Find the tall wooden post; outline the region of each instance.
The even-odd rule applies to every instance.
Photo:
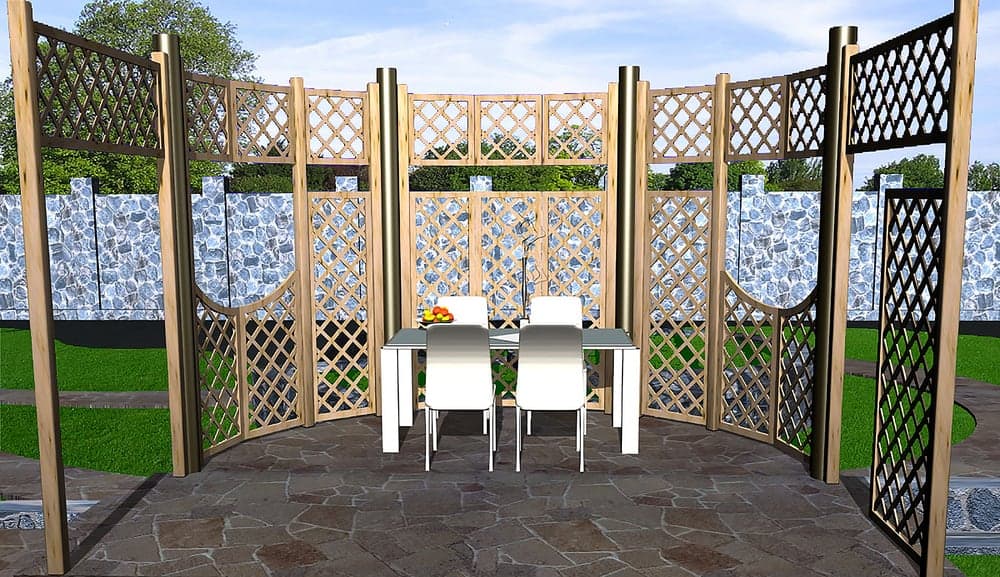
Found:
[[[295,262],[298,286],[295,339],[298,358],[298,375],[300,386],[297,398],[303,426],[312,427],[316,420],[315,402],[317,385],[315,359],[315,341],[314,332],[316,321],[313,306],[315,297],[312,285],[313,271],[312,257],[313,247],[311,234],[312,230],[307,181],[307,166],[309,155],[308,103],[302,77],[290,78],[291,103],[291,129],[294,163],[292,169],[292,178]]]
[[[163,148],[163,157],[159,164],[159,202],[163,279],[165,337],[168,379],[168,399],[170,411],[173,471],[174,476],[181,476],[200,471],[201,464],[200,404],[195,336],[194,269],[191,204],[189,186],[187,154],[187,129],[184,116],[184,83],[178,35],[174,34],[160,34],[154,37],[154,52],[151,58],[159,64],[160,136]]]
[[[711,201],[708,314],[708,341],[706,349],[706,361],[708,365],[705,399],[706,428],[717,431],[721,418],[723,361],[722,347],[725,325],[722,282],[726,265],[728,189],[728,168],[727,157],[729,137],[729,110],[727,94],[730,76],[724,72],[717,75],[713,94],[712,127],[713,188]]]
[[[823,177],[820,204],[820,222],[817,281],[818,299],[816,325],[816,350],[811,461],[811,475],[829,483],[839,483],[840,432],[841,424],[847,306],[847,284],[849,268],[850,222],[852,199],[852,158],[846,154],[850,100],[849,57],[848,46],[857,44],[857,27],[841,26],[830,29],[827,67]]]
[[[37,78],[35,72],[36,45],[31,4],[22,0],[8,0],[8,14],[21,200],[34,384],[47,563],[48,573],[60,575],[65,573],[70,565],[64,469],[62,460],[59,406],[53,336],[53,319],[47,222],[41,156],[41,128],[39,122]]]
[[[936,348],[933,352],[936,387],[933,400],[934,422],[930,450],[930,469],[927,481],[929,495],[927,541],[923,546],[925,561],[922,573],[925,577],[942,575],[945,552],[948,490],[950,470],[951,436],[955,387],[955,373],[964,255],[968,168],[969,164],[978,18],[978,0],[955,0],[950,101],[948,109],[948,132],[946,144],[942,244],[937,318],[934,325]]]
[[[616,151],[617,155],[616,164],[617,214],[615,299],[615,318],[618,325],[630,336],[634,335],[633,327],[635,262],[635,240],[636,156],[637,126],[637,95],[639,76],[639,66],[619,66]]]

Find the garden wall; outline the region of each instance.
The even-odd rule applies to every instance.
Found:
[[[59,320],[162,319],[162,299],[158,204],[154,195],[95,195],[90,179],[73,179],[71,195],[47,196],[54,316]],[[291,195],[226,193],[223,178],[207,178],[202,193],[193,195],[196,277],[202,290],[221,305],[237,306],[257,300],[272,291],[294,269]],[[815,276],[819,217],[819,192],[765,192],[761,176],[744,176],[742,190],[729,192],[727,268],[747,291],[768,304],[786,307],[801,301],[812,288]],[[969,192],[962,312],[962,320],[1000,320],[1000,283],[993,281],[1000,271],[1000,191]],[[877,320],[878,256],[881,249],[881,213],[885,187],[901,186],[901,175],[884,176],[879,193],[855,191],[853,211],[849,308],[850,320]],[[19,196],[0,196],[0,320],[28,319]],[[354,179],[338,178],[338,189],[357,187]]]

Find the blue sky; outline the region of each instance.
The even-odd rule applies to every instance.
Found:
[[[262,1],[203,1],[217,18],[234,24],[245,47],[258,54],[257,74],[267,82],[286,84],[290,76],[302,76],[309,87],[359,90],[373,80],[377,66],[393,66],[412,92],[471,93],[531,93],[600,91],[617,78],[618,65],[638,65],[652,89],[712,83],[717,72],[728,72],[735,81],[794,72],[825,63],[828,27],[857,24],[862,49],[953,11],[953,3],[939,0],[477,0],[463,2],[426,0],[317,3],[313,0]],[[1000,4],[1000,0],[980,0],[980,21],[971,159],[1000,163]],[[39,0],[33,4],[36,20],[71,30],[85,1]],[[855,184],[861,184],[873,168],[897,158],[923,152],[942,154],[941,145],[857,156],[855,160]],[[0,53],[0,65],[9,70],[9,45],[4,41]]]

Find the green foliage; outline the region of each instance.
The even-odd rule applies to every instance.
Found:
[[[789,159],[772,162],[766,169],[767,188],[781,191],[819,191],[822,187],[822,159],[817,158],[813,159]]]
[[[593,190],[598,189],[603,167],[583,166],[522,165],[520,166],[421,166],[411,171],[409,181],[410,189],[414,191],[455,191],[468,190],[470,176],[483,175],[492,177],[494,191],[543,191],[566,190]]]
[[[968,190],[979,191],[989,191],[1000,190],[1000,163],[994,162],[987,165],[980,161],[976,161],[969,167],[968,184]]]
[[[947,558],[968,577],[995,577],[1000,574],[1000,555],[947,555]]]
[[[906,158],[881,166],[875,170],[872,176],[867,179],[861,190],[879,190],[879,174],[903,174],[903,185],[909,188],[941,188],[944,184],[944,177],[939,158],[933,155],[921,154],[911,158]]]
[[[238,163],[232,166],[229,191],[234,192],[245,192],[292,193],[291,171],[293,166],[286,164],[260,164]],[[307,166],[307,188],[311,191],[332,191],[336,189],[336,176],[358,176],[359,190],[368,190],[368,166],[338,166]]]
[[[669,174],[663,175],[651,172],[652,177],[648,180],[650,190],[712,190],[714,169],[712,163],[683,163],[674,165]],[[765,168],[763,163],[759,161],[740,161],[729,163],[727,173],[727,185],[729,190],[740,190],[742,185],[742,175],[749,174],[765,174]]]

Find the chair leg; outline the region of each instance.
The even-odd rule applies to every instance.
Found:
[[[520,472],[521,443],[521,411],[519,407],[515,407],[516,417],[516,464],[515,471]]]
[[[495,406],[491,406],[489,410],[488,408],[490,425],[489,436],[489,470],[491,473],[494,469],[495,434]]]
[[[489,411],[487,410],[483,412],[483,433],[484,435],[488,434],[488,428],[487,430],[488,425],[489,415]]]
[[[579,443],[580,463],[580,473],[584,472],[584,442],[583,429],[585,425],[581,425],[581,428],[578,432]],[[586,404],[579,411],[581,422],[585,424],[586,420]]]
[[[431,410],[425,407],[425,471],[430,471],[430,444],[431,426],[430,422],[431,418]]]
[[[530,436],[532,433],[532,411],[528,410],[530,411],[527,411],[527,432],[526,434]]]
[[[432,410],[430,415],[431,419],[431,427],[432,447],[435,452],[438,450],[438,433],[437,428],[438,414],[438,410]]]

